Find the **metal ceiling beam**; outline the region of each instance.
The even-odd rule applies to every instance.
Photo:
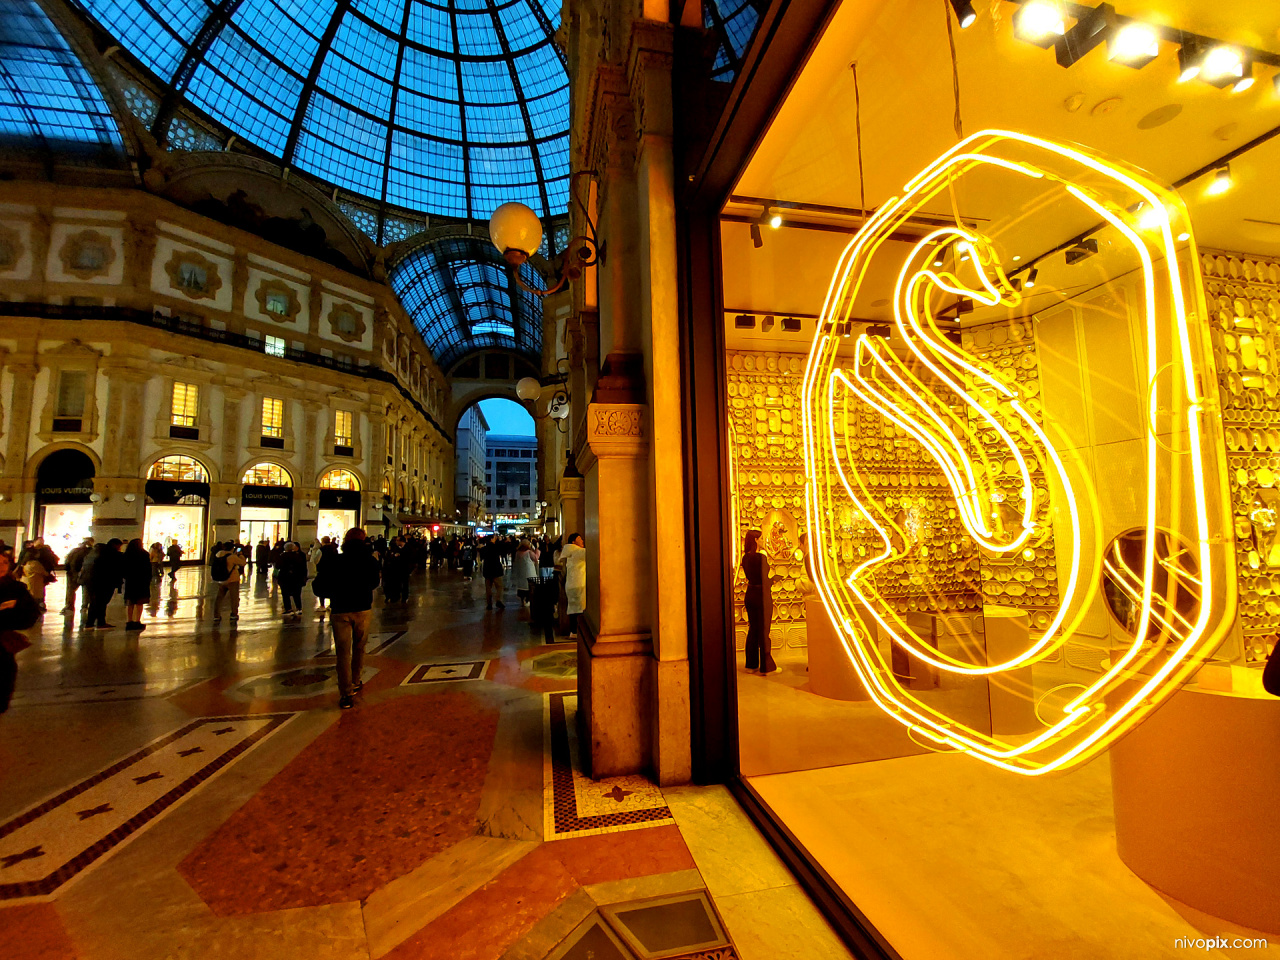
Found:
[[[316,53],[304,82],[297,106],[282,155],[282,161],[286,167],[292,165],[303,122],[312,97],[314,93],[319,73],[330,50],[338,29],[351,6],[351,0],[337,0],[324,33],[319,42]]]
[[[211,10],[185,52],[172,77],[168,78],[168,84],[161,100],[151,131],[158,143],[164,144],[172,121],[192,76],[213,42],[225,27],[243,0],[221,0]]]
[[[550,216],[550,206],[545,176],[527,102],[504,28],[493,0],[487,0],[487,7],[498,39],[509,69],[510,77],[527,133],[530,151],[542,204],[541,216]],[[537,0],[530,0],[536,6]]]

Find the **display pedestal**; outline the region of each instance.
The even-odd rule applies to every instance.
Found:
[[[822,601],[816,596],[809,596],[804,602],[809,674],[809,688],[811,692],[826,698],[852,701],[869,699],[869,695],[844,649],[836,630]]]
[[[904,687],[914,690],[933,689],[939,687],[939,673],[937,668],[914,656],[895,643],[892,647],[891,656],[892,668],[895,676]],[[909,628],[913,631],[923,644],[937,648],[936,621],[935,617],[926,613],[911,613],[906,615],[905,620]]]
[[[1246,927],[1280,936],[1280,819],[1275,813],[1280,790],[1280,699],[1183,689],[1110,749],[1117,849],[1123,863],[1152,887],[1198,910]]]
[[[1035,714],[1034,690],[1031,665],[1013,670],[1006,670],[988,677],[991,729],[993,735],[1023,734],[1043,729]],[[1029,615],[1025,612],[1014,607],[988,606],[984,611],[986,651],[986,661],[988,665],[1007,662],[1028,650],[1031,645]]]

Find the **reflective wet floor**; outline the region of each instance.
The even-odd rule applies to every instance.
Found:
[[[512,593],[504,611],[485,610],[482,585],[448,570],[416,574],[407,604],[375,605],[361,692],[354,710],[339,711],[330,626],[307,589],[301,621],[282,621],[282,599],[252,571],[242,586],[239,620],[212,621],[212,587],[203,568],[190,567],[157,584],[140,633],[126,632],[119,600],[108,608],[109,630],[84,631],[62,608],[62,583],[50,587],[47,612],[21,656],[14,705],[0,720],[0,921],[7,958],[279,957],[502,958],[582,957],[821,958],[848,954],[723,788],[659,789],[640,776],[590,781],[576,763],[576,648],[530,618]]]

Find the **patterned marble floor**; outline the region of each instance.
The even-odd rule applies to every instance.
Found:
[[[640,777],[594,782],[581,775],[574,730],[576,663],[573,647],[532,627],[513,596],[504,612],[485,611],[481,586],[448,572],[417,574],[408,603],[383,607],[379,596],[357,709],[338,711],[332,639],[327,621],[309,612],[300,623],[282,623],[280,599],[256,577],[243,586],[239,622],[211,622],[211,591],[203,570],[190,567],[162,585],[146,611],[144,633],[82,632],[56,613],[48,613],[21,657],[14,705],[0,720],[0,920],[6,960],[136,960],[216,957],[495,960],[662,957],[716,960],[847,957],[832,933],[722,789],[660,790]],[[60,583],[49,596],[50,611],[61,608]],[[107,620],[123,625],[123,611],[112,605]],[[734,838],[732,859],[721,854],[726,837]]]

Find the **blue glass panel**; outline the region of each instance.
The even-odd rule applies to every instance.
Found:
[[[564,132],[563,118],[569,113],[569,95],[568,86],[566,85],[560,90],[527,102],[535,138],[544,138]]]
[[[516,57],[514,60],[522,91],[526,98],[536,98],[557,90],[566,90],[566,105],[568,85],[566,73],[552,49],[549,45],[544,45],[533,51]]]
[[[451,19],[447,10],[434,4],[412,1],[407,37],[410,42],[424,45],[438,51],[449,51],[453,49],[453,43]]]
[[[319,41],[334,5],[333,0],[312,3],[305,6],[287,2],[288,13],[274,0],[244,0],[234,13],[233,22],[241,31],[265,44],[272,55],[298,76],[306,76],[317,52]],[[301,14],[322,12],[324,16],[305,16],[303,22],[282,19],[293,13]]]
[[[411,130],[429,130],[440,137],[461,140],[460,114],[457,103],[437,100],[429,97],[424,97],[402,88],[398,97],[395,120],[396,125]]]
[[[410,47],[406,47],[401,73],[401,86],[445,100],[457,100],[457,68],[455,63]]]
[[[134,0],[81,0],[81,5],[109,32],[118,38],[123,45],[149,68],[166,81],[172,77],[186,49],[209,13],[209,6],[202,0],[157,0],[153,8]]]
[[[380,118],[389,117],[391,110],[392,85],[389,81],[361,69],[350,61],[331,52],[324,60],[317,81],[318,88],[344,101],[351,106]]]
[[[495,30],[492,17],[486,6],[481,13],[464,13],[459,11],[456,17],[458,33],[458,53],[464,56],[493,57],[503,57],[503,50]]]
[[[499,8],[499,17],[513,54],[518,54],[531,48],[548,44],[548,40],[542,26],[532,14],[526,0],[516,0]]]
[[[478,103],[514,103],[516,99],[508,66],[505,61],[464,61],[461,65],[463,93],[465,102],[469,104]]]
[[[391,33],[396,34],[400,32],[404,11],[405,0],[353,0],[352,7]]]
[[[283,151],[296,106],[302,94],[302,80],[281,68],[234,29],[223,30],[210,47],[204,61],[193,74],[188,90],[190,101],[232,129],[248,129],[256,131],[258,143],[265,149],[277,154]],[[261,83],[267,75],[275,78],[272,84]]]
[[[473,143],[510,143],[528,140],[527,129],[517,103],[494,106],[469,104],[465,107],[467,122],[467,132],[468,140]]]
[[[381,191],[381,174],[387,134],[386,127],[358,114],[317,91],[312,97],[306,113],[307,122],[299,140],[295,158],[299,166],[328,181],[361,194],[377,196]]]
[[[0,6],[0,135],[35,142],[52,149],[82,149],[86,146],[116,151],[122,146],[118,129],[107,105],[91,77],[34,0],[12,0]]]

